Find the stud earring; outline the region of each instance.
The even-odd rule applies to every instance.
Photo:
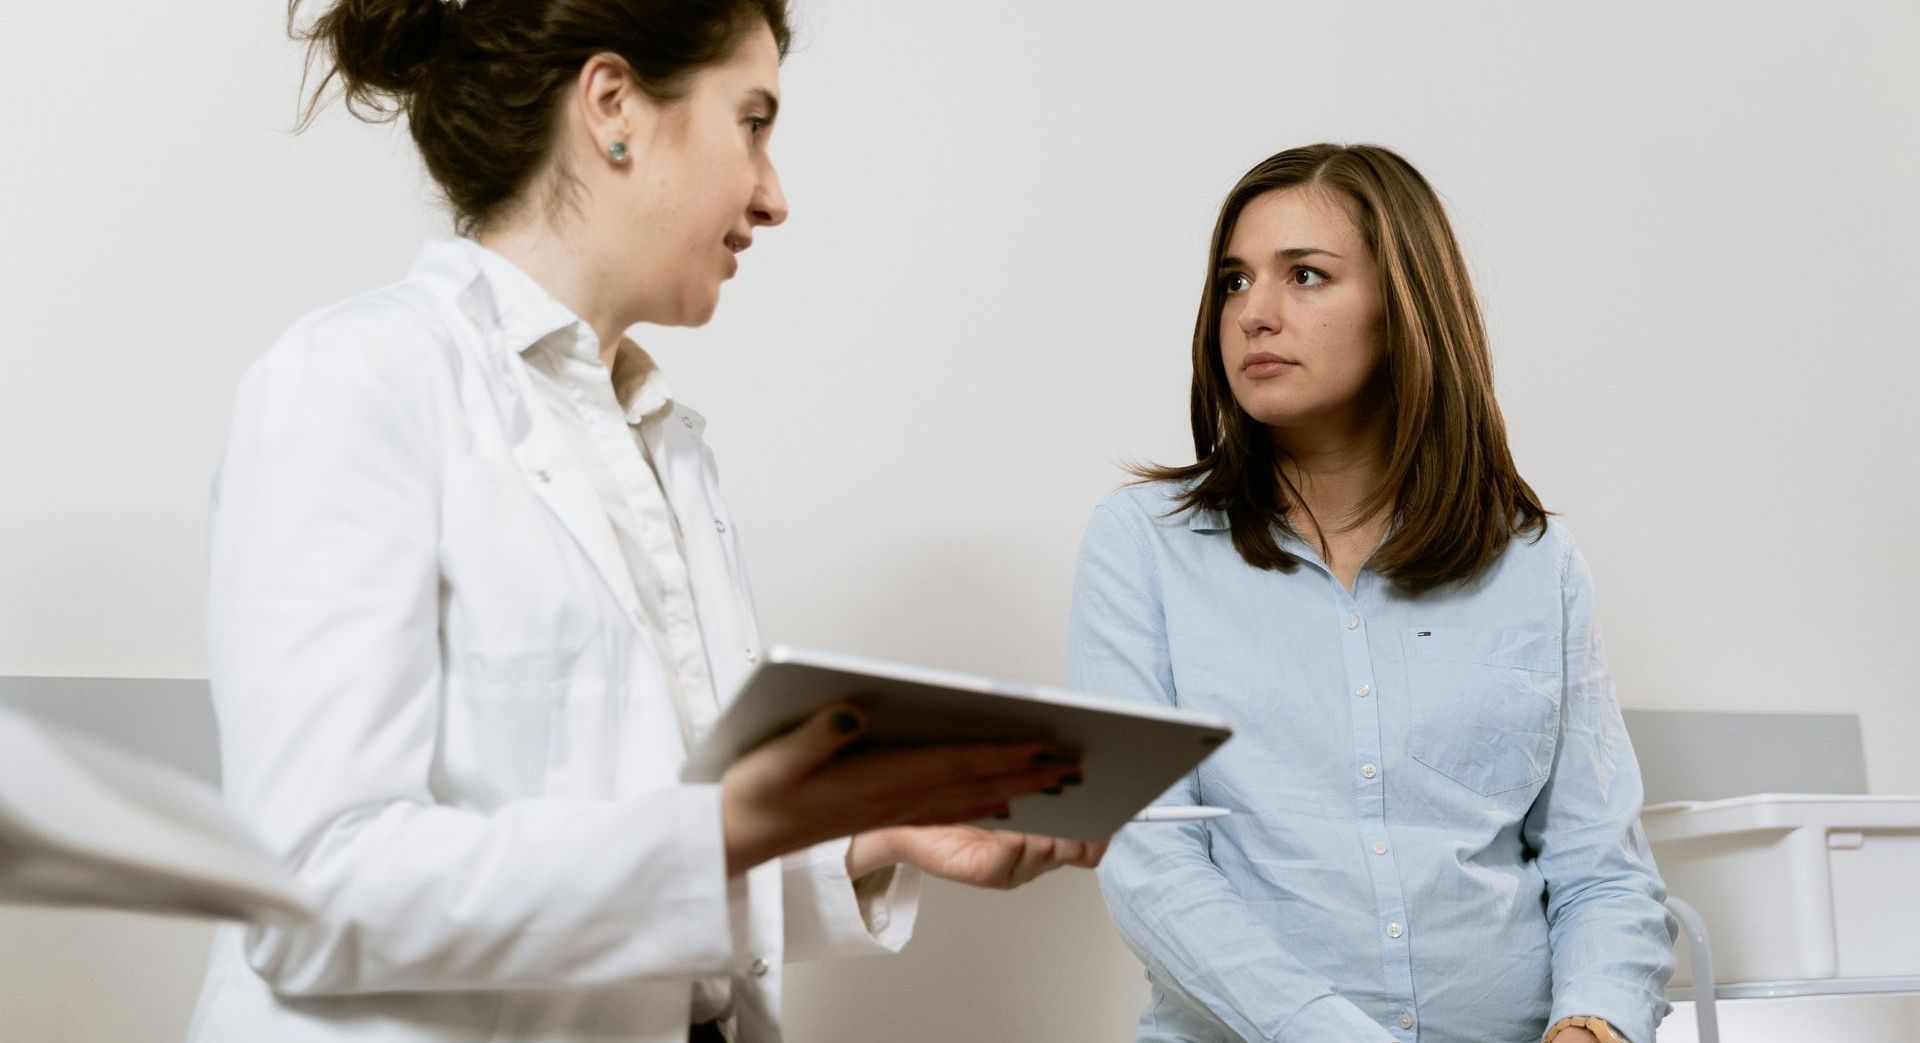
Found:
[[[612,161],[616,163],[624,162],[628,158],[629,150],[627,143],[623,141],[614,141],[609,150],[609,155]]]

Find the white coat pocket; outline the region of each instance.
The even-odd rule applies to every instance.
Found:
[[[451,460],[444,479],[440,546],[444,701],[439,769],[453,790],[468,794],[470,806],[486,810],[512,800],[550,795],[555,762],[566,755],[566,708],[578,692],[603,690],[604,654],[596,639],[604,618],[597,575],[567,531],[509,460],[471,457]]]
[[[510,461],[469,456],[451,461],[445,474],[442,502],[441,563],[444,643],[450,668],[507,693],[517,687],[537,688],[564,677],[597,632],[600,614],[595,595],[598,579],[580,549]]]
[[[1549,776],[1559,727],[1561,674],[1559,633],[1539,631],[1416,627],[1404,630],[1403,639],[1413,726],[1408,749],[1415,760],[1482,795],[1491,796],[1538,785]]]

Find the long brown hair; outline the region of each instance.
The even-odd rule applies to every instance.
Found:
[[[1282,151],[1250,169],[1227,195],[1216,223],[1192,345],[1191,423],[1196,462],[1185,466],[1143,466],[1133,469],[1141,479],[1181,482],[1177,509],[1218,511],[1226,516],[1233,544],[1243,559],[1257,568],[1291,571],[1299,563],[1279,546],[1277,533],[1295,536],[1286,514],[1296,498],[1279,467],[1279,452],[1267,428],[1243,410],[1231,393],[1220,354],[1219,325],[1224,299],[1219,268],[1237,219],[1249,202],[1267,192],[1300,187],[1320,187],[1339,194],[1380,266],[1384,312],[1383,378],[1390,426],[1383,481],[1359,507],[1362,520],[1390,510],[1393,527],[1368,567],[1402,586],[1416,591],[1472,578],[1493,563],[1515,536],[1544,534],[1547,513],[1514,466],[1494,391],[1487,335],[1470,278],[1443,206],[1426,179],[1402,157],[1380,146],[1319,144]]]
[[[427,170],[445,193],[460,233],[469,235],[517,201],[552,155],[558,97],[595,53],[611,52],[625,61],[640,88],[658,101],[683,97],[690,75],[702,67],[726,59],[741,38],[762,24],[770,29],[783,59],[792,41],[785,0],[334,0],[307,27],[296,24],[302,0],[289,0],[288,32],[309,44],[309,73],[316,62],[325,70],[303,113],[301,127],[310,123],[331,81],[340,79],[350,112],[368,122],[387,122],[404,113]],[[560,185],[572,184],[563,168]]]

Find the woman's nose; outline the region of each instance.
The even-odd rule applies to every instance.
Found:
[[[755,224],[765,226],[776,226],[787,220],[789,209],[777,174],[769,163],[750,206],[750,216]]]
[[[1277,294],[1266,293],[1256,286],[1248,289],[1245,301],[1238,317],[1238,321],[1243,334],[1250,338],[1261,334],[1269,335],[1277,333],[1282,329],[1281,305]]]

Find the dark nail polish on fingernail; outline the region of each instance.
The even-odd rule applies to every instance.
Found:
[[[1042,766],[1050,764],[1057,763],[1059,759],[1053,752],[1042,752],[1033,755],[1031,762],[1032,766]]]
[[[1011,812],[1008,810],[1003,810],[995,813],[993,817],[998,820],[1006,820],[1011,818]]]
[[[1061,786],[1076,786],[1082,784],[1083,780],[1082,776],[1077,773],[1064,775],[1060,780]]]
[[[1041,790],[1042,794],[1053,795],[1060,795],[1064,792],[1062,788],[1058,786],[1046,787]]]
[[[858,730],[860,723],[858,717],[852,713],[844,711],[834,714],[831,720],[831,725],[835,732],[844,735],[851,734]]]

